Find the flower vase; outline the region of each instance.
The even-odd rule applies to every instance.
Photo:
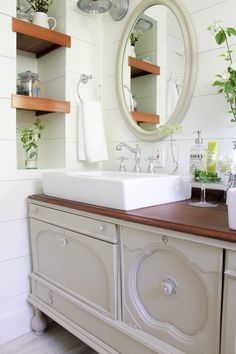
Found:
[[[132,57],[136,57],[135,48],[135,46],[131,45],[130,48],[130,56]]]
[[[56,19],[52,17],[48,17],[48,15],[46,13],[42,12],[34,12],[32,15],[32,19],[33,19],[32,23],[39,26],[44,27],[48,29],[54,30],[56,26]],[[50,19],[53,23],[52,26],[49,26],[49,23]]]
[[[25,169],[37,169],[38,167],[38,147],[36,146],[32,146],[31,148],[25,151]]]
[[[169,173],[175,175],[178,173],[179,161],[179,154],[178,147],[174,142],[174,141],[171,136],[171,138],[170,143],[167,149],[167,160],[169,167]]]

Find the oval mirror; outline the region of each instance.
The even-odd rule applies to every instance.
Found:
[[[136,8],[129,20],[124,32],[120,46],[118,62],[118,92],[126,123],[136,136],[144,140],[160,140],[164,138],[157,130],[160,125],[181,123],[191,99],[195,83],[197,55],[195,35],[188,14],[184,8],[177,0],[147,0]]]

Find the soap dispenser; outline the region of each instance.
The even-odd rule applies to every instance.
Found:
[[[190,150],[190,162],[189,171],[191,176],[193,176],[195,170],[206,170],[207,154],[207,149],[204,145],[203,143],[203,139],[201,137],[201,130],[196,130],[198,131],[193,132],[193,134],[197,134],[197,138],[195,139],[195,143],[193,147]]]

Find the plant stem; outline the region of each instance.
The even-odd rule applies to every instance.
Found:
[[[172,159],[175,164],[176,165],[174,170],[173,171],[174,175],[175,174],[178,168],[178,163],[175,159],[174,153],[173,140],[173,136],[172,133],[170,137],[171,139],[171,151]]]

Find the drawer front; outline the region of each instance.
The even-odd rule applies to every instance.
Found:
[[[116,227],[114,224],[98,220],[77,215],[66,212],[64,212],[49,208],[40,206],[36,204],[30,204],[29,211],[29,217],[33,218],[51,223],[55,225],[75,231],[98,238],[104,240],[108,242],[117,243],[117,236]]]
[[[35,219],[30,219],[33,260],[33,268],[34,272],[80,299],[80,300],[101,311],[107,313],[116,319],[117,313],[117,288],[118,284],[117,265],[117,259],[118,245],[106,242],[61,228]]]
[[[110,321],[105,321],[99,316],[86,310],[83,305],[58,289],[56,289],[42,280],[35,280],[36,284],[36,297],[64,316],[78,325],[90,334],[94,336],[104,343],[104,344],[109,346],[110,350],[103,350],[107,353],[140,354],[153,354],[157,353],[168,354],[166,353],[184,354],[184,353],[159,340],[153,343],[149,343],[150,339],[146,337],[146,334],[141,332],[135,333],[126,332],[126,327],[121,329],[121,322],[117,320],[117,327],[110,324]],[[155,345],[156,351],[154,348]]]

